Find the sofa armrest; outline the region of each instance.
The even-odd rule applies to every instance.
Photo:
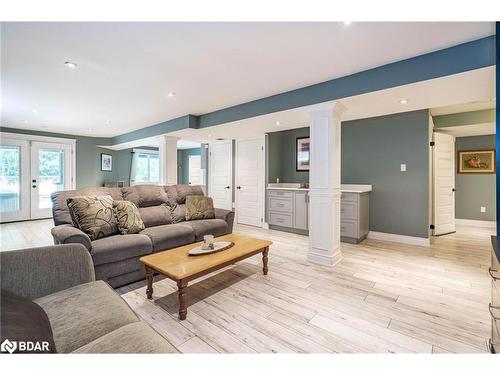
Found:
[[[215,213],[215,218],[225,220],[228,225],[230,232],[231,233],[233,229],[234,213],[234,211],[224,209],[216,208],[214,209]]]
[[[58,244],[79,243],[85,246],[89,252],[92,248],[91,240],[88,235],[79,229],[69,224],[61,225],[52,228],[51,233],[54,240],[54,244]]]
[[[67,244],[0,252],[1,276],[1,282],[2,288],[32,300],[44,296],[81,284],[95,280],[94,266],[88,250],[82,244]]]

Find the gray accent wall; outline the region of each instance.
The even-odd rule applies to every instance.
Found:
[[[429,115],[427,110],[418,111],[345,122],[342,125],[342,138],[341,142],[342,158],[341,180],[343,184],[373,184],[373,190],[370,194],[370,230],[395,234],[428,238],[429,228]],[[309,135],[309,127],[288,131],[268,134],[268,161],[267,165],[268,181],[275,182],[278,176],[281,182],[297,182],[308,181],[308,176],[295,174],[295,153],[290,154],[295,137]],[[400,163],[407,163],[407,172],[400,172]]]
[[[275,183],[278,177],[282,183],[292,183],[309,182],[309,172],[305,171],[296,171],[296,138],[309,137],[309,127],[301,128],[271,133],[268,134],[268,160],[267,171],[269,183]]]
[[[496,174],[461,174],[457,173],[455,168],[456,178],[455,184],[456,188],[455,205],[456,210],[455,215],[456,219],[463,219],[487,221],[496,221]],[[495,149],[495,135],[486,135],[484,136],[458,137],[455,141],[455,147],[457,152],[463,150],[476,150]],[[480,210],[481,205],[486,207],[486,212],[481,214]]]

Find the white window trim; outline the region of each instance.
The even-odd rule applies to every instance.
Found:
[[[159,155],[159,151],[155,150],[151,150],[138,148],[135,148],[131,151],[133,151],[134,155],[132,159],[131,171],[130,176],[130,186],[139,185],[156,185],[160,184],[160,181],[156,182],[137,182],[135,181],[136,171],[137,161],[137,157],[136,155],[140,153],[144,154]]]

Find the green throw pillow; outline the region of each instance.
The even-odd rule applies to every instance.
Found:
[[[117,221],[117,224],[119,232],[124,235],[127,234],[135,234],[145,229],[145,226],[138,209],[136,205],[132,202],[128,201],[116,201],[116,199],[113,203],[113,207]]]
[[[111,196],[106,195],[104,196],[79,196],[67,199],[67,203],[74,225],[87,234],[93,240],[109,236],[118,232],[116,219],[113,210],[113,200]]]
[[[215,218],[215,213],[212,198],[198,195],[191,195],[186,197],[186,216],[186,220],[192,220],[211,219]]]

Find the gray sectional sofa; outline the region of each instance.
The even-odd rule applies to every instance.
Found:
[[[85,246],[90,253],[94,264],[96,279],[105,281],[115,288],[146,278],[144,266],[139,262],[139,257],[155,252],[169,249],[202,240],[204,235],[211,234],[218,236],[231,233],[233,225],[234,215],[232,211],[215,208],[215,219],[185,221],[185,200],[188,195],[204,195],[200,186],[182,185],[163,186],[153,185],[137,185],[132,187],[118,188],[95,187],[52,193],[52,210],[55,227],[51,231],[55,244],[79,243]],[[133,202],[138,208],[146,228],[138,234],[114,235],[91,241],[89,236],[73,225],[67,202],[68,198],[83,195],[94,196],[109,195],[115,200],[127,200]]]
[[[80,244],[67,244],[11,251],[0,252],[2,289],[33,301],[45,311],[49,320],[57,353],[177,353],[176,348],[146,323],[140,320],[123,299],[108,285],[102,281],[95,281],[93,264],[87,248]]]

